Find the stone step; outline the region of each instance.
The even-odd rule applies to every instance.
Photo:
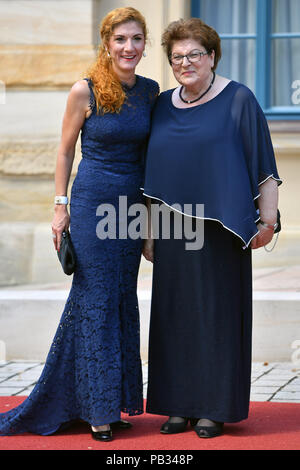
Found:
[[[24,288],[10,288],[0,290],[0,354],[3,361],[6,349],[6,360],[31,360],[44,361],[56,330],[69,292],[69,284],[62,284],[59,289],[55,285],[41,286],[28,286]],[[294,360],[300,367],[300,292],[292,291],[254,291],[253,296],[253,361],[262,362],[277,362]],[[147,360],[151,291],[149,287],[149,279],[145,278],[140,280],[138,295],[140,310],[141,334],[141,354],[143,360]]]

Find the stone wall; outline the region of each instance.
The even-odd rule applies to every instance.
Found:
[[[0,285],[8,285],[51,282],[65,279],[59,267],[52,243],[50,226],[53,215],[53,200],[55,193],[54,178],[57,152],[60,140],[62,119],[69,90],[73,83],[85,76],[85,72],[95,58],[99,40],[99,24],[108,11],[119,6],[132,6],[140,10],[148,20],[149,42],[147,46],[147,57],[142,60],[137,71],[140,75],[150,76],[158,81],[164,90],[173,82],[170,70],[161,53],[160,36],[162,29],[171,19],[186,15],[187,2],[183,0],[122,1],[102,0],[30,0],[24,1],[12,0],[8,2],[0,2],[0,58],[1,64],[0,81],[5,87],[5,104],[0,104],[0,229],[2,235],[0,239]],[[69,188],[69,193],[81,156],[79,138]]]
[[[172,20],[189,15],[189,2],[185,0],[122,1],[118,0],[11,0],[0,2],[1,27],[0,32],[0,82],[5,85],[5,101],[0,106],[0,260],[1,269],[0,285],[8,285],[37,282],[50,282],[62,278],[53,249],[50,226],[53,214],[54,180],[56,158],[61,132],[62,119],[69,90],[73,83],[84,76],[87,68],[94,59],[99,41],[98,26],[103,16],[111,9],[121,6],[134,6],[146,16],[149,32],[149,42],[146,47],[147,55],[138,66],[137,73],[151,77],[159,82],[162,90],[177,86],[160,45],[160,39],[163,28]],[[297,205],[300,198],[300,190],[298,185],[300,140],[299,133],[278,132],[275,128],[273,139],[277,157],[279,172],[285,183],[280,189],[280,204],[285,232],[281,234],[275,254],[270,255],[261,250],[253,255],[256,265],[265,265],[281,263],[300,263],[300,215]],[[79,139],[69,188],[69,192],[81,156]],[[43,246],[43,259],[39,256]]]

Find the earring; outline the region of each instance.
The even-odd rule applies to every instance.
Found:
[[[107,48],[105,49],[107,53],[107,58],[108,56],[110,59],[110,54]]]
[[[143,57],[146,57],[147,55],[146,51],[144,49],[143,53]]]

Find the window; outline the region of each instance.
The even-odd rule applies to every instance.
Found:
[[[222,75],[245,84],[254,92],[268,119],[300,119],[300,0],[191,0],[191,12],[192,16],[201,18],[218,32],[222,40],[222,58],[218,66],[218,72]]]

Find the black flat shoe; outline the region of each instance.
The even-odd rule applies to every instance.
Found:
[[[197,418],[190,418],[190,423],[193,428],[197,423],[199,419]]]
[[[193,428],[198,436],[198,437],[203,438],[211,438],[219,436],[223,434],[223,423],[216,422],[213,426],[208,426],[194,425]]]
[[[176,423],[174,422],[170,422],[170,420],[166,421],[162,426],[160,430],[161,433],[167,434],[171,434],[180,433],[185,431],[189,420],[188,418],[184,418],[184,421]]]
[[[92,438],[98,441],[107,442],[112,440],[113,439],[112,432],[111,430],[105,431],[93,431],[91,428],[91,432]]]
[[[128,429],[132,428],[132,424],[130,422],[123,420],[119,420],[121,421],[117,421],[110,424],[111,429]]]

